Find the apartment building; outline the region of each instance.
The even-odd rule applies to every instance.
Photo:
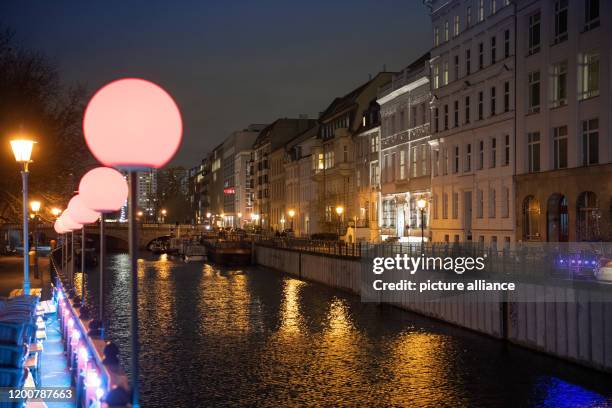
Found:
[[[517,113],[516,194],[517,240],[558,242],[575,241],[609,241],[612,237],[611,227],[612,177],[612,131],[611,127],[612,85],[610,81],[611,65],[612,3],[608,1],[588,0],[517,0]]]
[[[272,215],[271,154],[280,148],[284,148],[287,143],[308,129],[316,125],[316,121],[305,118],[294,119],[290,118],[282,118],[265,127],[259,134],[253,145],[254,191],[254,215],[253,220],[264,229],[272,230],[272,223],[276,229],[280,228],[284,204],[279,201],[280,197],[284,197],[284,168],[283,164],[284,152],[275,153],[275,158],[281,157],[279,168],[275,167],[274,219]],[[279,183],[282,178],[283,183]]]
[[[433,47],[431,51],[432,131],[432,173],[431,228],[433,241],[475,241],[491,247],[510,246],[515,239],[515,191],[513,179],[515,164],[515,4],[508,0],[431,0],[424,3],[430,8],[433,31]]]
[[[392,72],[381,72],[371,79],[342,97],[336,98],[321,115],[319,119],[320,126],[318,144],[314,150],[317,162],[314,180],[317,184],[318,197],[317,208],[317,218],[320,224],[320,231],[345,233],[348,223],[353,222],[360,215],[354,198],[356,169],[355,162],[355,150],[354,139],[361,128],[364,113],[376,99],[378,88],[391,81]]]
[[[286,209],[287,228],[291,228],[296,236],[309,236],[317,231],[318,223],[314,209],[316,204],[316,185],[313,181],[312,176],[316,169],[316,157],[313,153],[313,147],[317,145],[318,126],[314,126],[287,144],[286,151],[285,167]]]
[[[380,168],[379,163],[380,141],[380,106],[376,101],[372,101],[362,116],[362,123],[354,138],[356,159],[355,160],[356,193],[355,197],[357,213],[355,222],[354,241],[364,240],[377,243],[380,239],[379,216],[378,218],[380,195]]]
[[[381,238],[396,237],[401,241],[421,241],[421,235],[429,237],[428,222],[431,205],[427,205],[422,211],[416,204],[421,199],[431,202],[430,118],[430,109],[429,105],[431,98],[429,79],[429,66],[430,54],[427,53],[394,76],[391,82],[380,90],[377,102],[380,106],[381,125],[380,152],[381,174],[381,215],[380,220]]]
[[[143,214],[141,219],[146,222],[153,222],[156,217],[158,203],[157,196],[158,191],[157,184],[157,169],[153,169],[145,171],[138,172],[137,198],[138,208]]]

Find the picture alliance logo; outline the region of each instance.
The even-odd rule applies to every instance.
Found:
[[[378,275],[390,270],[407,271],[412,275],[419,271],[452,271],[458,274],[462,274],[466,272],[475,270],[482,271],[485,267],[486,254],[481,257],[437,257],[421,255],[420,257],[412,257],[405,254],[396,254],[395,257],[374,257],[372,272]]]

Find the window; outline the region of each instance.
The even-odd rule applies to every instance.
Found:
[[[484,165],[484,141],[482,140],[480,141],[479,142],[479,154],[478,165],[478,169],[483,169]]]
[[[429,174],[427,164],[427,155],[428,157],[427,150],[428,144],[422,143],[424,144],[421,144],[420,152],[421,166],[421,175],[427,175]]]
[[[454,18],[454,36],[458,36],[460,31],[460,19],[458,15],[457,14]]]
[[[496,61],[496,37],[494,36],[490,38],[491,57],[491,64],[494,64]]]
[[[599,0],[585,0],[585,26],[584,30],[587,31],[598,27],[600,23],[599,18],[600,13],[599,8]]]
[[[491,0],[491,14],[495,14],[497,10],[497,1],[495,0]]]
[[[510,32],[509,30],[505,30],[504,33],[504,58],[508,58],[510,55]]]
[[[489,191],[489,209],[488,214],[489,218],[495,218],[496,216],[496,192],[495,188],[490,188]]]
[[[490,167],[492,168],[496,167],[496,156],[497,156],[496,152],[497,142],[496,144],[497,139],[495,137],[491,139],[491,156]]]
[[[566,61],[553,65],[552,74],[552,107],[557,107],[566,105],[567,101],[567,63]]]
[[[502,211],[501,215],[504,219],[509,217],[510,207],[510,190],[509,188],[504,186],[502,189],[503,196],[502,199],[503,199],[502,204]]]
[[[471,144],[467,144],[466,147],[466,158],[464,166],[464,172],[470,172],[471,170],[471,153],[472,155],[471,148]]]
[[[410,164],[411,172],[411,177],[416,177],[417,175],[417,150],[416,146],[415,146],[411,148],[411,157]]]
[[[541,210],[539,201],[530,195],[523,200],[522,213],[523,236],[523,240],[528,241],[540,240],[539,226]]]
[[[504,112],[508,112],[509,111],[510,103],[510,84],[507,80],[504,84]]]
[[[447,19],[444,24],[444,39],[445,41],[449,41],[449,23]]]
[[[470,123],[470,98],[471,97],[467,96],[465,98],[465,122],[466,124]]]
[[[459,57],[460,56],[456,55],[454,57],[454,80],[458,80],[460,78],[459,69]]]
[[[589,120],[582,121],[582,165],[586,166],[589,165],[598,164],[599,139],[598,124],[598,119],[591,119]]]
[[[439,27],[435,27],[434,30],[434,46],[438,46],[439,44]]]
[[[433,69],[433,85],[434,89],[440,88],[439,87],[439,66],[438,64],[434,64]]]
[[[448,61],[444,61],[443,64],[443,85],[447,85],[449,81],[449,74],[448,69],[449,69],[448,65]]]
[[[458,208],[459,196],[458,192],[453,192],[452,199],[452,217],[453,219],[457,219],[458,217]]]
[[[455,146],[454,149],[454,160],[453,173],[458,173],[459,171],[459,146]]]
[[[449,114],[449,110],[448,105],[444,105],[444,130],[448,130],[449,126],[449,120],[448,116]]]
[[[504,165],[509,165],[510,163],[510,135],[505,135],[504,139]]]
[[[602,237],[600,231],[601,213],[597,196],[594,192],[588,191],[584,191],[578,197],[576,206],[577,226],[576,231],[577,241],[601,241]]]
[[[528,170],[531,174],[531,172],[540,172],[540,132],[532,132],[528,134]]]
[[[434,157],[433,174],[434,172],[433,176],[436,177],[438,176],[439,168],[439,158],[440,154],[439,150],[435,150],[434,153]]]
[[[599,53],[583,54],[581,57],[579,71],[580,69],[580,78],[581,82],[580,91],[580,99],[585,99],[599,95]]]
[[[447,175],[448,173],[448,148],[444,146],[443,151],[442,165],[443,167],[443,175]]]
[[[438,198],[437,194],[433,194],[432,199],[433,215],[433,219],[438,219]]]
[[[531,15],[528,19],[528,53],[529,55],[534,54],[540,51],[540,26],[541,16],[540,11],[536,13]]]
[[[567,40],[568,35],[567,31],[568,27],[568,0],[556,0],[554,6],[555,19],[554,20],[554,43],[556,44],[561,42]]]
[[[405,172],[405,150],[401,150],[400,153],[400,164],[399,162],[400,168],[400,179],[404,180],[406,175]]]
[[[466,10],[466,27],[470,27],[472,22],[472,19],[471,6],[468,6]]]
[[[440,109],[436,108],[434,110],[434,132],[437,133],[439,132],[439,110]]]
[[[484,204],[483,195],[483,191],[480,189],[478,189],[477,192],[477,218],[483,218],[483,208]]]
[[[471,50],[468,48],[465,53],[466,67],[466,75],[469,75],[471,72]]]
[[[483,69],[484,65],[484,45],[482,42],[478,44],[479,53],[478,58],[479,69]]]
[[[560,169],[567,168],[568,152],[568,134],[567,126],[563,126],[559,127],[553,128],[553,169]]]
[[[458,127],[459,125],[459,101],[457,100],[455,101],[454,102],[454,127]]]
[[[479,22],[484,20],[485,15],[484,6],[484,0],[478,0],[479,5],[478,6],[478,20]]]
[[[496,89],[495,87],[491,87],[490,92],[490,112],[491,116],[494,116],[496,113]]]
[[[535,113],[539,112],[540,108],[540,71],[536,71],[528,74],[528,113]]]
[[[483,118],[484,113],[483,104],[483,93],[481,90],[478,95],[478,120],[482,120]]]
[[[442,198],[442,217],[443,219],[447,219],[448,217],[448,193],[444,192]]]
[[[345,162],[345,163],[349,161],[348,154],[348,147],[349,146],[345,145],[343,147],[343,162]]]

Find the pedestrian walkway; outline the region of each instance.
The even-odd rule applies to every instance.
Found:
[[[62,340],[59,323],[56,314],[48,315],[46,327],[47,338],[44,342],[44,349],[42,353],[41,368],[41,387],[56,387],[67,388],[71,386],[71,380],[63,345]],[[74,402],[47,402],[46,405],[50,408],[71,408],[75,406]]]

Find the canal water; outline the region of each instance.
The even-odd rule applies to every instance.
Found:
[[[139,262],[141,366],[141,398],[143,407],[282,406],[308,405],[329,406],[504,407],[596,407],[612,406],[612,376],[586,369],[394,308],[361,303],[359,297],[263,268],[226,269],[199,263],[187,263],[162,256],[148,256]],[[121,349],[124,366],[129,370],[129,260],[127,254],[114,254],[108,258],[107,289],[108,335]],[[92,271],[88,294],[96,296],[97,271]]]

